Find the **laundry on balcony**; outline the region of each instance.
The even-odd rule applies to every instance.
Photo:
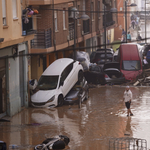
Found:
[[[24,22],[25,24],[29,23],[29,19],[27,19],[33,16],[31,15],[35,15],[39,13],[38,10],[37,10],[33,8],[31,7],[33,6],[28,6],[30,7],[26,7],[22,12],[22,17],[24,18]]]

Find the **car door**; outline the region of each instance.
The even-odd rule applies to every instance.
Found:
[[[73,67],[73,63],[72,63],[68,65],[64,70],[61,75],[60,84],[61,87],[62,85],[61,89],[62,88],[63,95],[66,96],[66,95],[70,90],[72,88],[72,84],[73,80],[72,82],[73,75],[71,76],[70,72],[72,71]]]

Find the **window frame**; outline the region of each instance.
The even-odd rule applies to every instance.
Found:
[[[91,18],[93,22],[94,19],[94,11],[93,13],[94,9],[94,2],[91,2],[91,9],[92,13]]]
[[[12,0],[12,11],[13,19],[18,19],[17,4],[17,0]]]
[[[58,30],[58,24],[57,15],[57,11],[54,11],[54,16],[55,28],[55,32],[59,31]]]
[[[7,17],[6,4],[7,1],[6,0],[2,0],[2,14],[3,26],[7,26]]]
[[[64,8],[63,10],[63,30],[67,29],[66,28],[66,12]]]

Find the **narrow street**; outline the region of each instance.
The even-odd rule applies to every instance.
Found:
[[[31,108],[25,109],[21,112],[11,118],[10,122],[0,122],[1,140],[6,142],[8,147],[11,144],[15,144],[19,146],[19,149],[24,149],[29,150],[34,149],[34,146],[41,143],[48,137],[53,137],[59,135],[65,135],[70,138],[70,142],[67,149],[74,150],[109,150],[109,138],[118,138],[128,136],[141,139],[145,139],[147,142],[147,148],[150,148],[150,114],[149,87],[131,87],[131,91],[133,92],[133,98],[131,108],[134,115],[135,116],[129,117],[126,116],[126,109],[122,100],[122,97],[125,87],[117,86],[102,86],[100,87],[90,89],[90,95],[89,99],[82,104],[82,108],[80,110],[77,105],[71,106],[64,106],[56,108],[47,109]]]

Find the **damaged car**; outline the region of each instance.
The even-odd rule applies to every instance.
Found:
[[[74,104],[78,104],[79,108],[81,107],[81,103],[85,100],[88,99],[89,95],[89,87],[87,82],[85,78],[82,78],[84,79],[80,82],[78,81],[74,86],[65,97],[64,100],[64,104],[68,104],[70,105]]]
[[[100,66],[96,64],[91,63],[89,69],[89,71],[85,72],[84,71],[84,75],[88,83],[95,84],[99,84],[104,85],[106,83],[105,80],[105,74],[104,74],[102,66]]]
[[[120,64],[117,62],[111,62],[113,63],[108,63],[104,64],[103,69],[103,70],[105,74],[105,78],[106,84],[114,85],[115,84],[121,84],[126,82],[125,78],[123,74],[120,70]]]
[[[112,62],[113,60],[113,53],[109,50],[104,51],[106,50],[100,50],[98,51],[91,52],[93,53],[90,55],[90,62],[93,63],[97,63],[95,64],[102,65],[106,63],[104,62]]]
[[[83,77],[83,68],[81,64],[79,62],[69,58],[62,58],[55,60],[43,73],[38,82],[37,88],[37,92],[35,93],[31,96],[31,100],[32,106],[37,107],[51,107],[62,106],[64,101],[64,98],[75,84],[76,84],[77,81],[82,81]]]

